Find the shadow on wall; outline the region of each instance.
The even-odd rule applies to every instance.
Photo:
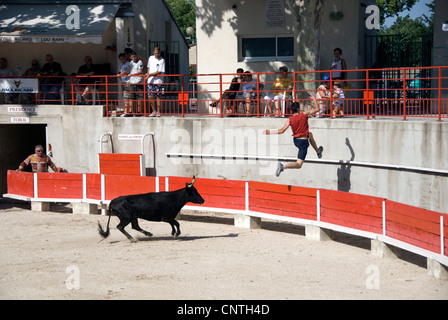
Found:
[[[351,173],[351,165],[349,164],[342,164],[340,168],[337,169],[338,185],[338,191],[340,191],[349,192],[349,191],[351,187],[350,177]],[[348,138],[345,138],[345,143],[348,147],[350,151],[351,155],[351,157],[349,161],[353,161],[355,157],[355,154],[353,149]]]

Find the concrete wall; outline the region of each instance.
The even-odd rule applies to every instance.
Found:
[[[152,175],[169,176],[191,176],[195,174],[199,177],[261,181],[338,190],[383,197],[407,204],[447,213],[448,203],[448,180],[446,176],[354,166],[314,163],[305,163],[303,169],[286,171],[278,179],[274,175],[276,161],[197,159],[166,158],[165,152],[240,155],[266,155],[276,157],[295,157],[297,153],[289,130],[282,136],[266,136],[261,133],[264,128],[280,128],[287,119],[261,118],[214,118],[210,117],[192,118],[167,117],[155,118],[102,118],[103,110],[101,106],[38,106],[37,113],[8,112],[8,105],[0,105],[0,124],[11,124],[11,117],[25,116],[31,124],[47,124],[47,143],[52,144],[54,162],[72,172],[98,172],[97,155],[100,149],[99,137],[104,133],[112,132],[112,145],[108,136],[103,137],[103,152],[111,152],[113,147],[115,153],[140,153],[140,141],[118,140],[118,134],[144,134],[155,131],[155,147],[150,136],[145,139],[144,144],[147,172]],[[310,126],[318,144],[324,147],[324,160],[348,160],[443,169],[448,168],[448,124],[444,122],[411,120],[407,121],[396,120],[310,119]],[[307,159],[318,159],[311,147]],[[5,170],[18,168],[14,166],[0,169]],[[35,150],[29,150],[28,154],[22,154],[24,158]],[[43,142],[33,141],[33,145]],[[6,148],[14,149],[14,144]]]

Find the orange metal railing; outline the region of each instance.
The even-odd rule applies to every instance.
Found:
[[[274,72],[250,73],[253,83],[253,90],[245,92],[232,86],[232,78],[248,74],[223,74],[169,75],[162,76],[164,93],[159,100],[150,98],[147,85],[142,82],[131,85],[123,81],[126,77],[112,76],[99,76],[83,77],[76,76],[56,77],[39,77],[39,93],[30,93],[0,92],[0,103],[20,103],[79,105],[84,104],[100,104],[106,106],[106,116],[123,116],[125,112],[130,116],[150,116],[154,110],[160,110],[160,115],[186,116],[191,115],[205,115],[221,117],[234,116],[249,116],[262,117],[290,115],[290,103],[299,102],[303,108],[311,108],[310,95],[316,95],[318,87],[323,84],[322,80],[325,75],[329,76],[327,92],[329,98],[321,101],[323,112],[320,116],[332,118],[343,116],[334,112],[338,103],[344,117],[396,117],[405,120],[411,117],[421,117],[441,119],[447,118],[448,108],[448,66],[437,67],[380,69],[363,69],[345,70],[347,77],[341,82],[345,99],[333,97],[334,85],[337,79],[333,79],[333,71],[291,72],[288,75],[293,85],[291,89],[280,93],[286,96],[276,100],[268,95],[279,74]],[[1,79],[12,82],[26,77],[7,77]],[[86,84],[79,84],[87,78],[88,91],[85,92]],[[251,95],[247,100],[243,95],[248,93]]]

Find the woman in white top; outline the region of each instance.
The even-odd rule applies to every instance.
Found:
[[[332,79],[335,80],[340,80],[345,81],[346,79],[346,72],[341,71],[347,69],[346,62],[342,57],[341,59],[342,51],[340,48],[335,48],[334,51],[334,59],[332,60],[330,69],[333,71],[332,74]]]

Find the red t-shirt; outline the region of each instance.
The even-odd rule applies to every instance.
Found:
[[[300,113],[300,114],[292,116],[289,120],[290,125],[293,132],[293,137],[299,137],[304,135],[308,136],[309,135],[308,116],[303,113]]]

